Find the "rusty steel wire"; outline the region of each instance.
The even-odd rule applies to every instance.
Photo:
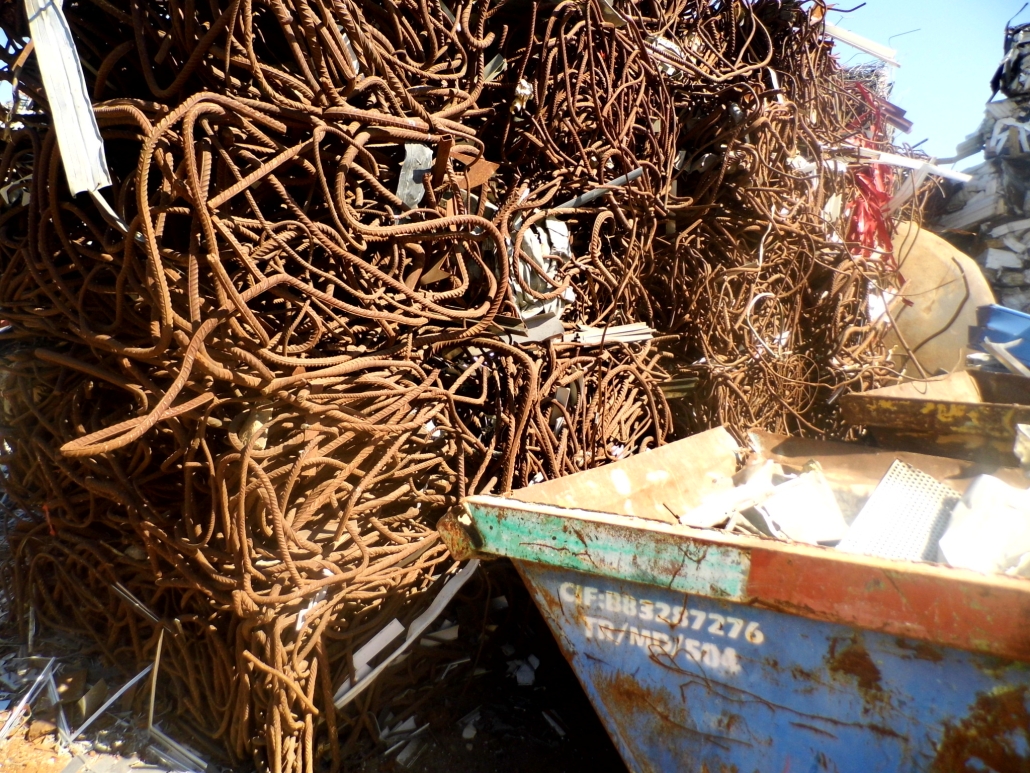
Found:
[[[669,440],[676,415],[681,433],[723,424],[742,437],[750,428],[841,435],[832,399],[843,390],[867,389],[891,375],[867,298],[889,280],[889,245],[855,218],[871,197],[888,195],[893,181],[830,153],[846,141],[888,147],[875,100],[844,77],[821,33],[820,7],[773,0],[533,3],[342,0],[67,0],[64,8],[78,45],[114,184],[101,194],[114,216],[86,195],[70,196],[23,15],[9,5],[0,18],[8,42],[1,54],[20,109],[8,117],[0,171],[0,309],[7,322],[1,383],[4,490],[19,515],[10,535],[14,602],[48,625],[92,634],[111,661],[128,664],[152,660],[161,626],[169,630],[160,681],[178,720],[220,742],[228,756],[274,771],[311,771],[325,760],[336,770],[374,709],[366,699],[336,713],[331,695],[354,672],[353,653],[391,619],[411,620],[452,563],[433,526],[467,494],[506,491],[624,458]],[[403,180],[413,145],[428,149],[433,167]],[[653,340],[628,339],[603,331],[637,322],[653,327]],[[526,331],[550,313],[560,330],[534,339]],[[147,619],[113,587],[128,589],[158,620]],[[599,343],[570,335],[585,328],[602,330]],[[675,387],[685,375],[697,383],[686,396]]]

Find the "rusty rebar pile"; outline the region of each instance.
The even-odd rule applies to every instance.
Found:
[[[671,432],[666,360],[699,379],[697,391],[682,399],[687,427],[835,432],[832,393],[870,386],[888,374],[865,300],[887,265],[875,243],[854,243],[849,219],[870,194],[828,149],[850,139],[879,142],[875,105],[843,79],[812,11],[786,2],[472,2],[341,0],[66,0],[115,184],[101,192],[116,216],[66,188],[57,145],[17,5],[4,9],[6,76],[33,106],[10,118],[0,175],[8,204],[0,217],[0,308],[8,321],[2,386],[5,490],[22,515],[12,535],[14,601],[50,625],[91,632],[114,661],[138,664],[152,659],[160,625],[141,617],[111,586],[119,582],[177,632],[166,639],[161,677],[182,719],[223,742],[228,753],[277,771],[311,770],[325,757],[340,765],[342,730],[361,726],[353,711],[337,717],[331,695],[353,672],[352,653],[393,617],[409,615],[450,562],[433,526],[465,494],[504,491],[623,458],[665,441]],[[579,330],[646,322],[661,335],[651,341]]]

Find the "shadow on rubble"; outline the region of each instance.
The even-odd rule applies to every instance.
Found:
[[[347,770],[364,773],[415,771],[422,773],[518,773],[563,773],[588,769],[596,773],[623,773],[627,770],[540,614],[511,564],[504,560],[486,563],[479,579],[485,587],[456,602],[447,613],[462,635],[452,643],[455,655],[464,651],[470,662],[456,666],[462,673],[441,678],[435,687],[422,686],[425,696],[417,711],[393,716],[387,711],[376,718],[382,739],[376,749],[368,749],[361,760],[351,756]]]

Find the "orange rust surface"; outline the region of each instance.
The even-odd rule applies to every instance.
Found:
[[[863,643],[856,638],[842,645],[839,641],[832,642],[827,665],[830,672],[834,674],[843,674],[854,678],[860,690],[864,692],[874,692],[879,693],[883,691],[880,670],[873,661]]]
[[[993,770],[1002,773],[1024,773],[1030,770],[1030,756],[1026,751],[1030,746],[1030,718],[1026,706],[1026,687],[1021,687],[979,696],[969,715],[959,723],[947,725],[936,756],[930,768],[930,773],[967,773],[971,771]]]
[[[962,582],[944,574],[920,573],[883,566],[827,560],[815,555],[758,549],[752,551],[748,593],[753,604],[789,613],[846,624],[968,650],[984,652],[1030,662],[1030,583],[1023,589],[1020,583]]]
[[[466,560],[476,555],[476,546],[467,529],[459,523],[454,513],[450,513],[439,520],[437,524],[437,530],[452,556],[456,560]]]
[[[1014,435],[1014,425],[1030,420],[1030,407],[1026,406],[963,403],[950,401],[918,400],[890,398],[872,398],[861,395],[853,395],[855,399],[844,402],[844,412],[847,422],[855,425],[883,427],[914,432],[925,432],[930,437],[941,434],[970,434],[1011,439]]]
[[[657,757],[654,751],[675,736],[681,736],[685,733],[698,735],[699,749],[705,735],[691,728],[680,698],[668,690],[643,688],[635,676],[613,671],[598,670],[594,672],[593,684],[615,727],[615,732],[632,751],[635,761],[644,765],[649,757]],[[623,723],[625,719],[647,717],[646,731],[641,734],[639,722],[629,727]],[[682,759],[682,770],[698,770],[696,760]]]

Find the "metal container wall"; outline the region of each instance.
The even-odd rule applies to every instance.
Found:
[[[735,443],[722,431],[712,431],[605,467],[514,492],[510,498],[473,497],[438,526],[455,556],[511,557],[628,766],[635,771],[689,771],[751,773],[1030,772],[1030,580],[988,575],[932,564],[887,560],[819,547],[690,528],[668,517],[699,501],[708,486],[734,468]],[[755,454],[789,463],[818,458],[825,474],[856,496],[866,496],[896,456],[865,446],[754,436]],[[960,490],[981,470],[968,462],[911,454],[897,455]],[[1018,480],[1018,471],[996,471]]]
[[[534,598],[630,769],[637,771],[755,771],[770,773],[833,771],[848,773],[987,770],[1022,771],[1030,769],[1030,726],[1026,707],[1030,670],[1019,662],[690,594],[531,563],[517,562]]]

